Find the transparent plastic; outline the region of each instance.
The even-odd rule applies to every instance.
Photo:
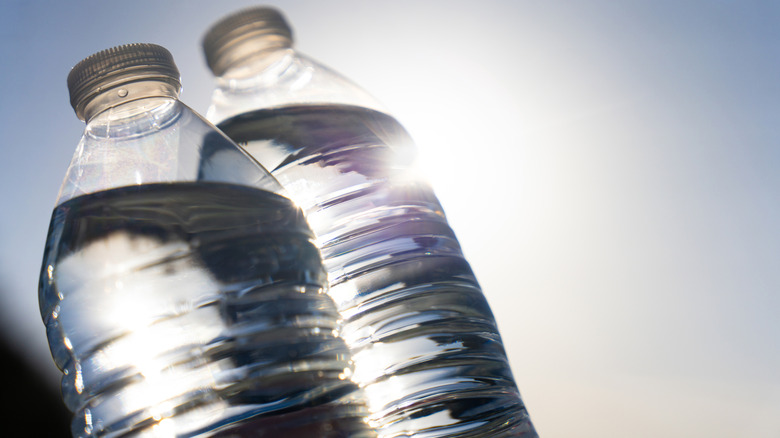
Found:
[[[409,134],[373,97],[346,78],[287,47],[273,47],[258,40],[255,55],[239,57],[232,64],[218,63],[225,71],[219,76],[207,117],[272,172],[305,213],[315,235],[328,272],[330,291],[345,322],[343,335],[352,352],[355,365],[353,380],[365,389],[371,422],[382,437],[537,437],[515,382],[490,308],[431,187],[411,171],[415,148]],[[221,52],[207,54],[212,65],[215,56],[233,59]],[[251,38],[240,39],[244,54]],[[207,33],[206,42],[220,39]],[[231,27],[218,24],[215,29]]]
[[[216,78],[217,85],[212,95],[211,104],[205,116],[211,121],[222,121],[234,116],[258,109],[258,105],[262,102],[262,108],[289,106],[297,103],[330,105],[334,104],[349,105],[386,112],[384,106],[367,92],[338,73],[299,53],[288,47],[283,47],[273,50],[263,50],[260,56],[244,59],[233,64],[223,75]]]
[[[260,165],[199,115],[178,100],[177,78],[141,79],[144,68],[110,85],[95,83],[95,89],[74,96],[74,107],[88,122],[65,177],[50,224],[41,273],[39,293],[40,307],[55,363],[63,371],[62,390],[66,405],[74,414],[71,433],[77,437],[284,436],[375,437],[366,424],[367,411],[357,385],[349,379],[353,369],[348,348],[338,334],[340,317],[332,299],[325,293],[327,282],[320,255],[301,210],[280,194],[281,186]]]

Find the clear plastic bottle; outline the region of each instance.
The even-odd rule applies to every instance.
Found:
[[[318,250],[300,209],[279,193],[283,189],[260,165],[208,122],[179,101],[179,73],[168,50],[152,44],[130,44],[96,53],[74,67],[67,80],[76,115],[87,124],[63,183],[51,221],[40,280],[39,302],[54,360],[63,373],[63,398],[74,415],[71,433],[77,437],[283,436],[376,437],[366,424],[367,411],[357,387],[348,377],[353,371],[349,351],[337,333],[339,315],[332,299],[325,293],[326,277]]]
[[[330,292],[345,320],[344,335],[356,365],[353,380],[365,389],[372,422],[382,437],[474,437],[537,436],[512,376],[494,317],[431,188],[410,171],[415,149],[408,134],[370,95],[340,75],[293,50],[291,30],[279,12],[269,8],[246,9],[222,19],[206,33],[203,43],[207,63],[218,79],[207,117],[267,168],[285,188],[293,200],[302,207],[317,238],[329,277]]]

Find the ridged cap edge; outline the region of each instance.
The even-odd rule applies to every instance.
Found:
[[[243,59],[261,50],[269,48],[290,48],[293,43],[293,33],[285,18],[278,10],[268,7],[254,7],[240,10],[219,20],[205,34],[202,41],[202,45],[207,64],[214,74],[220,76],[235,59]]]
[[[83,119],[83,110],[89,100],[107,87],[111,87],[138,80],[149,79],[157,79],[176,84],[177,88],[181,88],[180,73],[170,52],[163,47],[155,44],[135,43],[110,48],[96,53],[82,60],[72,68],[67,78],[67,83],[70,95],[70,102],[79,117]]]

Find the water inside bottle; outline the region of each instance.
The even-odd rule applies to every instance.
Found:
[[[355,363],[354,381],[364,387],[373,422],[383,436],[465,437],[470,436],[535,436],[513,379],[492,313],[431,188],[408,171],[414,153],[410,137],[395,119],[377,111],[346,105],[302,105],[252,111],[224,121],[218,126],[270,170],[304,212],[315,234],[329,275],[330,291],[345,321],[343,335],[352,352]]]
[[[41,276],[41,308],[55,361],[64,372],[63,393],[69,408],[74,411],[73,436],[198,436],[375,436],[365,423],[366,411],[351,379],[352,365],[346,345],[338,335],[339,315],[332,299],[324,293],[325,277],[317,247],[299,209],[285,198],[262,190],[221,183],[172,183],[124,187],[73,198],[54,209]]]

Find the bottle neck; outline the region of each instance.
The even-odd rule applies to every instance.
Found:
[[[86,105],[85,111],[87,123],[85,133],[94,138],[104,138],[135,137],[159,130],[175,121],[182,112],[182,106],[178,100],[178,87],[165,82],[155,81],[143,81],[120,85],[102,92]]]
[[[109,117],[114,121],[126,117],[131,118],[143,112],[151,110],[156,106],[163,105],[165,101],[178,100],[179,86],[172,83],[155,78],[154,80],[139,80],[131,82],[126,82],[102,88],[90,99],[85,104],[82,111],[84,118],[88,125],[101,118]],[[108,113],[111,108],[115,110]]]

